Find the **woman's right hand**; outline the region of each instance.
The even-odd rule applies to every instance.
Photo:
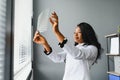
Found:
[[[34,36],[33,41],[34,42],[38,44],[40,44],[44,47],[47,52],[50,52],[51,50],[50,46],[47,42],[47,40],[38,32],[40,31],[36,31]]]
[[[45,38],[38,32],[40,31],[36,31],[34,36],[33,41],[34,42],[38,44],[44,45],[48,43],[47,42]]]

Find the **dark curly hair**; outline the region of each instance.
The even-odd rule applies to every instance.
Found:
[[[91,25],[85,22],[83,22],[77,25],[77,28],[78,26],[81,30],[83,40],[86,45],[92,45],[96,46],[98,50],[98,54],[96,60],[100,57],[101,50],[101,46],[97,39],[95,32]],[[75,42],[75,45],[79,44]]]

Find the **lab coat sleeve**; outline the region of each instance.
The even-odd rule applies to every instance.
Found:
[[[92,45],[85,46],[79,45],[79,47],[77,47],[73,45],[68,41],[64,46],[63,49],[66,53],[71,55],[73,58],[78,59],[95,59],[97,55],[97,51],[98,52],[96,47]]]
[[[63,52],[55,53],[55,51],[51,51],[53,52],[47,56],[54,62],[57,63],[65,62],[66,58],[66,54],[63,50]]]

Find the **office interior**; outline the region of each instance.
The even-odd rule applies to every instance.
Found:
[[[37,22],[39,14],[44,10],[48,9],[48,8],[57,13],[59,17],[59,23],[61,32],[70,40],[73,41],[73,33],[77,24],[81,22],[86,22],[90,23],[93,27],[97,35],[99,41],[104,51],[102,52],[101,57],[92,67],[90,71],[91,76],[91,80],[109,80],[108,77],[107,70],[108,67],[106,53],[107,48],[106,45],[107,45],[105,35],[111,34],[113,33],[117,33],[118,29],[118,26],[120,26],[120,0],[68,0],[70,1],[62,0],[0,0],[0,63],[1,61],[0,68],[0,80],[62,80],[64,73],[64,71],[65,63],[55,63],[50,60],[43,52],[43,49],[41,45],[36,44],[32,41],[34,34],[37,29]],[[54,36],[52,32],[51,25],[47,30],[46,32],[42,33],[46,38],[49,41],[50,45],[54,47],[57,52],[61,51],[61,50],[58,45],[58,42]],[[112,65],[114,64],[111,59],[111,61],[109,67],[111,68],[115,67]]]

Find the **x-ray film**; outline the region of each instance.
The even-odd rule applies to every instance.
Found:
[[[37,24],[37,29],[39,32],[43,32],[47,31],[47,29],[49,25],[49,21],[50,13],[50,9],[47,9],[43,11],[39,14]]]

